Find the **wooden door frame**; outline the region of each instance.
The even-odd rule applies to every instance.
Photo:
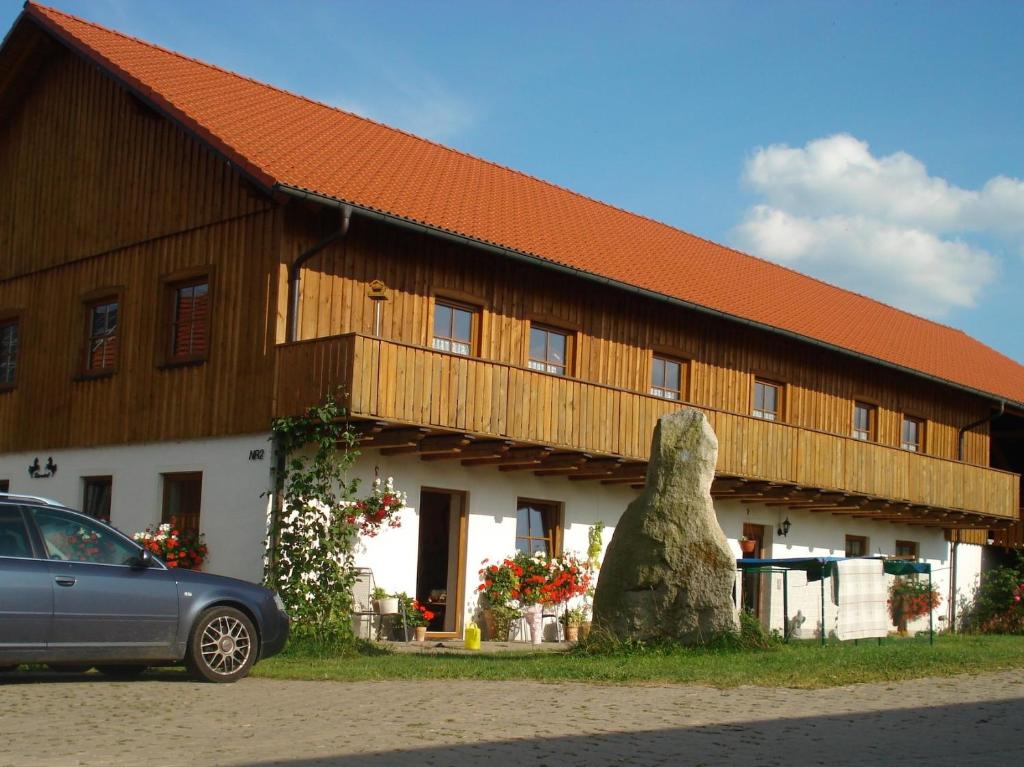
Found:
[[[757,592],[753,603],[755,606],[755,616],[760,620],[764,620],[768,612],[768,607],[765,603],[766,591],[764,585],[764,573],[754,574],[757,579]],[[759,539],[759,545],[755,555],[757,559],[764,559],[765,549],[765,539],[770,533],[770,529],[768,525],[756,523],[743,522],[743,535],[747,536],[748,531],[753,532],[752,528],[758,528],[760,532]]]
[[[464,612],[465,586],[467,551],[468,513],[469,495],[468,491],[428,486],[421,486],[419,503],[422,508],[422,494],[428,492],[461,497],[461,506],[458,524],[458,544],[456,576],[455,600],[447,599],[446,609],[450,609],[453,604],[458,606],[455,616],[454,631],[428,631],[426,637],[433,639],[454,639],[462,637]],[[419,540],[417,536],[417,563],[419,555]],[[453,554],[449,550],[449,558]]]

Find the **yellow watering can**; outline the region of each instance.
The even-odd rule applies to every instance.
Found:
[[[465,635],[464,646],[466,650],[481,650],[481,631],[475,622],[470,622],[465,629]]]

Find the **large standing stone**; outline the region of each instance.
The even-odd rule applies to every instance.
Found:
[[[735,579],[735,560],[715,514],[710,491],[717,459],[718,441],[702,412],[686,408],[660,418],[654,433],[645,490],[630,504],[617,525],[603,561],[594,599],[594,628],[622,639],[668,639],[696,645],[723,633],[737,631],[737,617],[731,594]]]

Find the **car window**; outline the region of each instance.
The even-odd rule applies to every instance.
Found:
[[[52,560],[82,562],[115,565],[130,565],[138,558],[138,549],[102,526],[76,516],[55,510],[33,509],[34,517],[42,535],[48,558]]]
[[[11,505],[0,505],[0,556],[10,557],[31,558],[33,555],[27,529],[19,508]]]

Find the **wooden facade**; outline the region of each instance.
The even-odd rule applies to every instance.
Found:
[[[394,424],[437,428],[463,441],[438,441],[424,451],[425,430],[384,449],[410,449],[435,458],[447,448],[455,459],[484,438],[503,438],[549,448],[557,463],[547,462],[548,455],[520,462],[541,474],[558,472],[613,481],[642,479],[642,465],[649,456],[649,440],[658,418],[682,406],[647,394],[538,372],[527,368],[452,355],[431,349],[357,334],[287,344],[279,348],[277,409],[280,414],[296,413],[340,389],[351,416]],[[946,459],[914,454],[900,449],[713,408],[702,408],[719,438],[718,474],[823,491],[841,491],[867,498],[894,500],[922,507],[956,510],[1013,519],[1020,490],[1020,476]],[[616,464],[602,463],[600,472],[592,470],[593,461],[571,462],[565,450],[618,458]]]
[[[273,380],[278,207],[230,171],[219,158],[150,110],[93,66],[56,46],[0,132],[0,315],[17,316],[20,340],[17,386],[0,394],[0,452],[150,441],[265,431],[269,422]],[[159,364],[165,330],[160,315],[161,285],[169,276],[208,272],[213,293],[212,350],[207,364],[172,367]],[[115,374],[93,378],[80,375],[86,300],[116,294],[121,303],[119,360]]]
[[[267,432],[272,415],[295,413],[342,385],[354,415],[398,427],[440,429],[438,445],[500,440],[560,456],[547,472],[581,473],[580,454],[600,481],[637,482],[656,418],[680,405],[649,395],[652,354],[684,363],[682,400],[706,412],[721,439],[720,474],[763,483],[845,492],[932,509],[960,510],[1002,520],[1018,515],[1019,476],[989,468],[989,425],[977,425],[965,435],[964,462],[957,462],[959,429],[991,413],[988,399],[816,345],[570,276],[354,214],[347,236],[308,261],[302,271],[297,343],[285,344],[289,265],[340,225],[338,210],[260,191],[230,168],[223,159],[87,62],[29,27],[18,27],[5,49],[7,72],[0,84],[0,318],[17,318],[20,346],[16,386],[0,393],[0,453]],[[210,353],[196,364],[165,365],[164,288],[172,279],[208,275],[212,309]],[[86,302],[112,294],[120,301],[119,359],[108,376],[81,375]],[[471,355],[451,355],[430,348],[436,301],[453,301],[476,311]],[[528,369],[528,343],[533,324],[561,329],[571,337],[567,376],[559,377]],[[782,409],[777,423],[750,417],[755,377],[781,384]],[[904,415],[925,421],[923,456],[898,449]],[[850,437],[856,401],[874,407],[874,443]],[[375,280],[385,283],[387,300],[375,303],[367,293]]]
[[[531,321],[562,328],[575,335],[571,378],[646,394],[653,352],[688,362],[686,401],[701,407],[750,414],[754,378],[759,376],[784,384],[783,421],[791,425],[846,436],[851,433],[855,400],[877,406],[877,443],[898,447],[903,414],[926,420],[925,454],[957,459],[959,428],[990,413],[990,403],[971,395],[791,339],[595,285],[581,289],[578,280],[357,217],[345,243],[326,250],[303,269],[300,339],[354,332],[372,334],[375,309],[367,294],[370,281],[381,279],[389,288],[389,299],[383,307],[381,337],[408,344],[429,346],[434,302],[440,296],[480,308],[480,337],[475,346],[481,359],[514,366],[526,365],[526,345]],[[284,251],[296,256],[324,235],[325,225],[303,219],[295,209],[286,221]],[[966,433],[965,460],[980,466],[989,465],[987,423]]]

